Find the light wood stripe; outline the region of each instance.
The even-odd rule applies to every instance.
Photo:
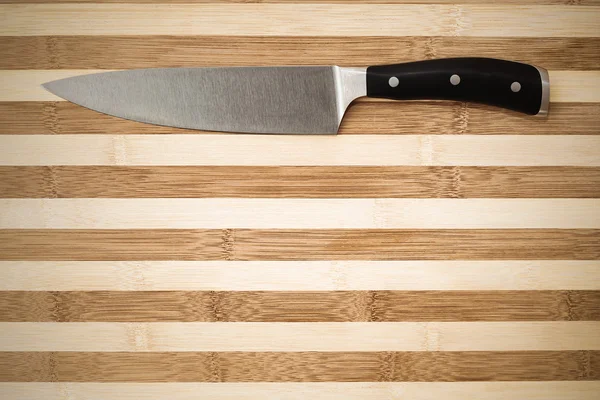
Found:
[[[41,85],[46,82],[57,79],[61,79],[74,76],[85,75],[91,73],[104,72],[100,70],[4,70],[0,72],[0,101],[34,101],[38,100],[53,101],[61,101],[63,100],[44,89]]]
[[[46,82],[69,77],[101,72],[105,72],[110,70],[80,70],[57,69],[53,70],[0,70],[0,101],[65,101],[44,89],[41,85]],[[551,86],[551,95],[550,99],[552,103],[573,102],[600,102],[600,71],[549,71]],[[378,99],[362,98],[359,102],[378,102],[391,103],[388,101]]]
[[[600,260],[600,230],[518,229],[486,230],[342,230],[243,230],[239,229],[203,230],[54,230],[0,230],[0,260],[47,261],[128,261],[145,260],[150,261],[173,260],[191,261],[198,260],[262,260],[266,261],[305,260],[486,260],[492,259],[509,260]]]
[[[0,165],[0,398],[83,400],[148,398],[415,399],[596,399],[600,391],[600,245],[600,117],[600,0],[366,0],[0,0]],[[540,119],[489,106],[463,102],[359,100],[348,110],[338,137],[265,137],[160,127],[107,116],[48,95],[38,87],[40,76],[151,67],[251,65],[325,65],[362,66],[446,57],[471,55],[509,59],[543,66],[551,71],[552,101],[549,119]]]
[[[568,322],[506,323],[473,322],[467,323],[245,323],[153,323],[149,324],[107,323],[0,323],[3,336],[0,346],[0,351],[82,351],[89,352],[232,351],[322,351],[334,352],[355,351],[541,351],[600,350],[600,322]]]
[[[0,0],[0,4],[18,4],[69,3],[128,3],[132,4],[145,3],[178,4],[211,3],[298,3],[298,0],[158,0],[59,0]],[[309,0],[302,3],[309,3],[316,4],[320,3],[333,4],[337,3],[386,4],[453,4],[458,0]],[[600,4],[599,0],[502,0],[500,4],[529,4],[552,5],[571,5],[573,6],[596,5]],[[461,0],[461,4],[484,4],[485,0]]]
[[[377,382],[369,383],[365,382],[277,383],[229,383],[225,382],[215,383],[52,383],[35,382],[21,383],[0,383],[0,396],[7,398],[26,398],[30,400],[65,400],[65,392],[70,400],[104,400],[113,396],[117,392],[120,399],[128,400],[132,399],[161,400],[165,398],[176,400],[189,400],[198,398],[198,394],[214,400],[229,400],[233,398],[243,400],[274,398],[281,400],[296,400],[306,398],[328,400],[362,400],[366,399],[383,400],[407,398],[413,400],[459,400],[476,397],[482,400],[504,400],[508,398],[516,398],[532,400],[595,400],[600,389],[600,382],[596,381],[563,382],[559,381],[533,382],[405,382],[399,383]]]
[[[394,165],[467,166],[600,166],[600,136],[581,135],[535,136],[506,135],[496,136],[464,135],[339,135],[218,135],[0,135],[0,147],[6,151],[0,152],[0,165],[10,166],[85,165],[168,165],[309,166],[320,165],[389,166]]]
[[[476,55],[507,59],[538,65],[550,70],[600,70],[600,38],[590,37],[584,38],[548,37],[512,38],[422,36],[393,38],[378,36],[355,37],[227,36],[104,36],[6,36],[0,43],[0,69],[85,69],[89,68],[120,69],[183,66],[191,67],[212,66],[242,66],[259,63],[263,65],[326,65],[359,66],[405,62],[425,59]]]
[[[386,291],[378,290],[370,292],[345,291],[325,292],[306,291],[302,292],[211,292],[143,291],[109,292],[24,292],[14,291],[0,292],[0,321],[13,322],[327,322],[484,321],[600,321],[600,291],[590,291]]]
[[[203,199],[174,199],[0,199],[0,208],[4,211],[0,218],[0,229],[154,229],[158,228],[181,229],[201,228],[206,229],[230,228],[253,229],[334,229],[339,228],[362,229],[458,229],[557,228],[570,229],[585,228],[600,228],[600,199],[233,199],[225,198]]]
[[[431,198],[600,198],[600,168],[594,167],[387,167],[335,166],[291,167],[179,166],[131,167],[109,166],[58,166],[52,167],[0,166],[0,198],[204,198],[217,197],[242,198]]]
[[[420,381],[424,382],[497,381],[583,381],[600,379],[600,352],[592,351],[421,352],[306,352],[288,353],[206,352],[152,353],[148,352],[108,353],[69,352],[0,352],[0,381],[7,382],[231,382],[325,382],[329,381],[346,382]]]
[[[130,4],[106,5],[67,4],[39,5],[0,5],[0,36],[64,35],[161,35],[193,35],[338,36],[481,36],[500,37],[504,36],[545,37],[598,37],[600,33],[597,21],[598,7],[584,7],[545,5],[539,6],[489,5],[454,5],[384,4],[378,6],[347,4],[332,11],[331,6],[314,4],[163,4],[140,5]]]
[[[251,261],[219,261],[189,262],[183,261],[139,262],[15,261],[0,261],[0,291],[162,291],[166,290],[199,291],[327,291],[350,290],[480,290],[600,290],[600,263],[596,261],[508,261],[501,261]]]
[[[551,86],[551,102],[560,102],[560,99],[570,99],[566,101],[592,102],[598,102],[600,99],[597,89],[600,88],[600,71],[556,71],[550,74]],[[595,88],[594,90],[585,90],[590,87]],[[598,30],[600,33],[600,23]]]
[[[600,133],[600,103],[553,103],[551,112],[547,118],[543,119],[523,115],[519,113],[473,103],[421,101],[376,102],[360,101],[352,105],[346,112],[339,131],[340,134],[366,134],[370,133],[383,134],[454,134],[591,135]],[[56,102],[0,102],[0,134],[127,134],[187,133],[197,135],[207,132],[159,126],[126,120],[93,111],[66,101]]]

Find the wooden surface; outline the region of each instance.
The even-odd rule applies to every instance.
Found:
[[[597,399],[600,393],[600,2],[596,0],[502,0],[492,4],[482,0],[314,0],[237,1],[233,0],[0,0],[0,389],[0,397],[8,399],[293,399]],[[337,137],[295,137],[235,135],[153,126],[102,115],[61,100],[38,87],[47,80],[105,70],[182,66],[329,64],[362,66],[452,56],[489,56],[537,64],[551,71],[551,110],[546,120],[485,106],[455,102],[401,102],[361,99],[348,110]]]

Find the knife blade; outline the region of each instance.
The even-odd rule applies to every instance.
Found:
[[[42,85],[50,92],[69,101],[102,113],[145,123],[202,130],[251,133],[300,134],[336,134],[345,112],[352,101],[363,96],[401,100],[444,100],[469,101],[497,106],[532,115],[547,115],[549,103],[549,78],[546,69],[518,62],[486,58],[449,58],[363,68],[350,68],[334,66],[233,67],[213,68],[161,68],[129,70],[91,74],[52,81]]]

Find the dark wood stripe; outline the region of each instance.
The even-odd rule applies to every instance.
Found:
[[[213,260],[425,260],[464,259],[478,260],[489,259],[523,259],[593,260],[600,259],[600,230],[590,229],[492,229],[418,230],[386,229],[292,230],[277,229],[267,230],[237,229],[192,229],[64,230],[58,229],[20,230],[0,229],[0,260]]]
[[[364,66],[436,58],[474,55],[507,59],[539,65],[551,70],[600,70],[600,37],[572,38],[521,37],[507,38],[479,37],[325,37],[321,36],[311,37],[191,36],[21,36],[3,37],[0,43],[0,69],[129,69],[134,68],[186,66],[221,66],[257,64],[264,65],[323,65]]]
[[[167,352],[109,353],[79,352],[0,352],[0,381],[23,382],[188,382],[194,381],[217,382],[324,382],[329,381],[352,382],[401,381],[579,381],[600,379],[600,351],[506,351],[502,352],[291,352]]]
[[[511,111],[483,105],[454,102],[414,101],[397,102],[389,101],[363,101],[352,105],[348,110],[340,128],[339,134],[500,134],[589,135],[600,134],[600,103],[556,103],[551,105],[551,111],[547,119],[534,118]],[[68,102],[0,102],[0,134],[163,134],[167,133],[188,134],[200,134],[208,132],[157,126],[118,118],[99,113]]]
[[[369,291],[281,292],[244,292],[120,291],[60,292],[0,291],[0,321],[7,322],[251,322],[332,322],[475,321],[565,321],[600,320],[600,291]]]
[[[243,166],[164,166],[142,167],[112,166],[0,166],[0,198],[206,198],[211,197],[266,198],[517,198],[600,198],[600,167],[442,167],[400,166],[385,167],[337,166],[292,167],[282,166],[249,167]]]

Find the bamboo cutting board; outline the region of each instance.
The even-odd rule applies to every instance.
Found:
[[[600,3],[596,0],[467,0],[303,1],[0,0],[0,397],[4,399],[330,399],[596,399],[600,394]],[[40,82],[97,71],[153,67],[249,65],[319,65],[364,66],[452,56],[487,56],[531,63],[550,69],[551,115],[545,120],[475,104],[360,100],[348,112],[337,137],[234,135],[152,126],[109,117],[60,100],[39,87]]]

